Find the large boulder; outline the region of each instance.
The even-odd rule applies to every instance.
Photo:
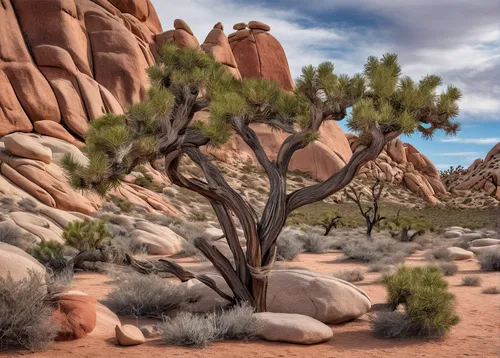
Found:
[[[333,337],[332,329],[323,323],[313,318],[298,314],[290,314],[265,312],[266,313],[256,313],[257,335],[261,338],[270,341],[284,342],[309,345],[326,342]]]
[[[471,243],[472,247],[485,247],[495,245],[499,245],[500,243],[500,239],[486,238],[484,239],[477,239],[472,241]]]
[[[229,35],[229,42],[242,77],[245,78],[261,78],[277,82],[283,90],[292,91],[294,88],[294,84],[284,50],[278,40],[269,33],[270,29],[268,25],[255,21],[249,23],[249,29],[239,26],[237,32]]]
[[[115,328],[117,325],[121,326],[121,322],[117,315],[104,305],[97,303],[96,306],[96,324],[95,329],[88,335],[102,339],[110,339],[115,337]]]
[[[12,134],[7,136],[3,137],[3,141],[6,149],[11,153],[17,156],[30,159],[39,160],[45,163],[50,164],[52,161],[52,151],[48,148],[38,143],[29,137],[24,136],[21,134]]]
[[[205,52],[213,55],[216,61],[223,64],[227,67],[229,72],[233,74],[237,79],[241,79],[241,75],[238,69],[238,67],[227,38],[224,33],[224,29],[222,23],[217,23],[208,35],[205,40],[201,47]]]
[[[62,341],[79,339],[84,337],[93,331],[96,325],[96,304],[97,302],[95,298],[78,291],[71,291],[56,296],[55,301],[57,308],[53,313],[53,317],[60,325],[59,331],[56,339]]]
[[[45,280],[46,271],[43,265],[42,265],[33,257],[21,249],[5,243],[0,242],[0,277],[5,278],[10,275],[15,281],[18,281],[29,278],[29,273],[32,272],[41,275],[42,279]]]
[[[459,247],[449,247],[447,249],[450,255],[451,260],[466,260],[474,258],[474,253],[471,251],[463,249]]]
[[[285,270],[281,271],[272,271],[269,277],[269,283],[267,297],[267,310],[271,312],[280,313],[299,314],[311,317],[325,323],[334,324],[352,320],[361,316],[368,312],[371,307],[371,302],[368,296],[362,290],[347,282],[333,277],[302,270]],[[194,293],[201,297],[199,301],[193,305],[193,309],[198,312],[207,312],[224,307],[229,303],[196,279],[183,283]],[[232,294],[222,277],[217,275],[210,275],[224,292]]]

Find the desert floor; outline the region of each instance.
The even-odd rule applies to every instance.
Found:
[[[500,274],[496,272],[485,272],[480,270],[476,260],[456,262],[461,270],[454,276],[447,277],[451,290],[457,297],[457,310],[462,322],[454,327],[450,335],[441,341],[430,341],[418,339],[390,340],[376,339],[370,329],[370,321],[368,315],[344,324],[331,326],[335,336],[329,343],[312,346],[305,346],[258,341],[246,342],[227,341],[215,343],[207,348],[201,349],[167,346],[158,339],[150,340],[143,345],[132,347],[118,347],[113,337],[106,341],[91,337],[75,341],[56,343],[49,351],[33,354],[25,352],[3,353],[4,356],[29,355],[35,357],[197,357],[245,358],[256,357],[266,358],[281,357],[424,357],[458,357],[462,356],[485,357],[500,357],[500,295],[481,294],[481,287],[465,287],[460,285],[462,277],[466,275],[479,275],[482,280],[482,287],[500,285]],[[343,269],[366,268],[363,264],[335,260],[343,254],[335,252],[321,254],[302,254],[289,265],[295,267],[300,266],[320,273],[329,274]],[[113,283],[106,275],[94,273],[80,273],[75,276],[72,288],[86,292],[99,300],[105,298]],[[366,273],[364,281],[355,283],[370,296],[373,304],[385,303],[385,289],[379,282],[381,273]],[[409,265],[421,265],[426,263],[423,258],[423,252],[419,251],[405,261]],[[146,320],[122,319],[122,321],[139,325],[152,322]],[[201,265],[184,258],[181,263],[193,269]]]

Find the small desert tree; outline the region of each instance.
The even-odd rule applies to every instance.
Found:
[[[368,161],[376,158],[388,142],[403,133],[409,134],[418,129],[427,137],[440,127],[448,133],[455,133],[459,126],[451,120],[458,114],[457,102],[461,92],[453,86],[439,96],[435,91],[442,81],[436,76],[427,76],[416,84],[408,77],[401,77],[396,55],[389,54],[380,59],[369,57],[363,74],[352,77],[334,74],[333,64],[329,62],[304,68],[293,93],[282,91],[277,84],[257,79],[237,80],[210,56],[195,49],[178,49],[172,43],[160,49],[158,64],[147,70],[152,84],[147,101],[132,105],[124,115],[109,114],[91,123],[85,138],[89,165],[83,166],[68,156],[64,164],[75,187],[92,189],[104,194],[137,165],[163,159],[166,172],[172,182],[206,197],[211,203],[234,257],[235,266],[216,248],[203,238],[196,238],[195,245],[211,262],[232,289],[233,297],[224,293],[207,277],[197,276],[164,259],[161,266],[185,281],[196,277],[232,302],[247,301],[259,311],[265,311],[268,276],[275,258],[276,242],[288,215],[299,207],[322,200],[345,187],[354,177],[359,168]],[[349,107],[354,107],[348,126],[360,135],[367,148],[355,153],[346,166],[321,183],[287,193],[287,171],[293,154],[318,138],[321,124],[330,120],[340,121],[345,118]],[[250,147],[269,180],[270,186],[269,196],[260,217],[247,200],[231,187],[217,168],[200,149],[204,146],[216,146],[228,140],[233,131]],[[269,158],[252,127],[256,123],[263,123],[290,134],[282,144],[275,159]],[[184,176],[180,170],[182,156],[187,156],[204,174],[204,180]],[[246,241],[246,254],[240,245],[232,212],[240,222]],[[211,114],[208,123],[194,120],[195,113],[207,108]]]
[[[343,218],[337,212],[333,211],[328,211],[321,215],[318,219],[318,225],[322,226],[325,230],[324,236],[327,236],[331,231],[334,227],[336,229],[339,223],[339,221]]]
[[[384,186],[383,182],[381,180],[377,179],[371,188],[370,197],[363,191],[351,186],[344,191],[345,195],[351,200],[356,203],[361,213],[365,220],[367,229],[366,234],[371,239],[372,230],[376,225],[387,218],[385,218],[379,214],[379,201],[383,192]],[[366,196],[371,202],[368,208],[363,207],[363,196]]]

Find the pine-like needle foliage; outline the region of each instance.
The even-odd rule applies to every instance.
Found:
[[[447,90],[438,96],[437,89],[442,83],[441,77],[429,74],[417,83],[409,77],[401,75],[401,69],[398,63],[396,54],[386,54],[380,59],[373,57],[369,57],[365,67],[363,76],[366,82],[365,95],[353,105],[352,115],[348,123],[350,129],[360,134],[360,138],[366,138],[370,128],[377,124],[384,133],[400,131],[404,134],[411,134],[418,129],[425,138],[431,137],[437,129],[443,129],[446,134],[455,134],[459,128],[459,124],[453,120],[459,114],[459,108],[457,102],[462,96],[460,90],[452,86],[448,86]]]

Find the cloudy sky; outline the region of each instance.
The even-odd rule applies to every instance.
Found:
[[[216,22],[222,21],[228,35],[234,23],[260,20],[270,25],[272,34],[281,42],[287,55],[293,77],[297,78],[303,65],[317,64],[327,60],[334,62],[337,73],[353,74],[360,71],[367,57],[371,55],[380,56],[387,52],[397,52],[405,74],[417,79],[431,73],[440,75],[446,84],[451,83],[461,88],[465,96],[461,102],[461,113],[462,131],[455,137],[446,137],[440,132],[429,142],[416,136],[401,139],[412,143],[441,169],[445,169],[452,165],[469,165],[475,158],[483,157],[492,146],[500,141],[500,0],[278,0],[152,0],[165,30],[172,28],[174,19],[182,17],[190,26],[201,43]]]

